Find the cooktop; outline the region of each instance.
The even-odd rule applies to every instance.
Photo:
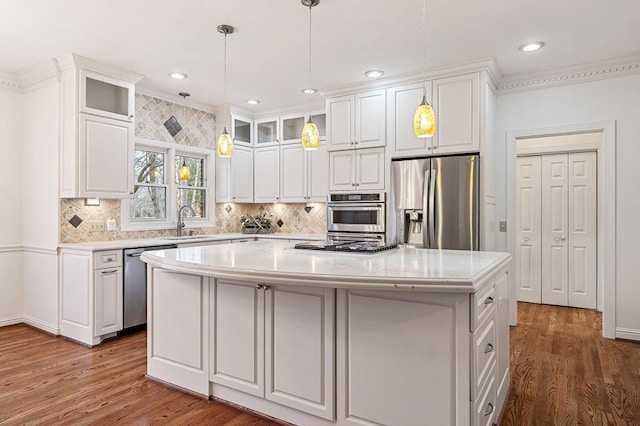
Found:
[[[306,242],[297,243],[294,247],[297,249],[318,250],[327,251],[346,252],[369,253],[375,253],[396,248],[397,244],[384,245],[378,242],[365,242],[361,241],[343,242],[345,241],[337,242],[315,241],[304,241]]]

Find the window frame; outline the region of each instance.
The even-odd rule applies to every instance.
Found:
[[[180,187],[176,181],[174,173],[174,164],[176,155],[181,155],[202,158],[205,170],[204,175],[204,181],[206,218],[193,218],[186,216],[185,221],[186,228],[215,227],[215,201],[216,197],[215,190],[215,151],[213,150],[173,143],[135,137],[134,142],[134,150],[141,150],[159,151],[165,153],[165,182],[167,190],[166,199],[166,219],[132,220],[130,213],[131,199],[121,199],[121,231],[139,231],[175,229],[177,225],[177,210],[172,207],[176,205],[177,192]]]

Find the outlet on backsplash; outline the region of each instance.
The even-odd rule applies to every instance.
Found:
[[[105,230],[105,225],[104,221],[100,220],[90,220],[86,222],[89,227],[89,232],[100,232]]]

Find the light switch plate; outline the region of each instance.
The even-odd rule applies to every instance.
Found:
[[[89,227],[89,232],[100,232],[105,230],[105,226],[104,221],[100,220],[88,220],[87,223]]]
[[[499,231],[502,232],[507,232],[507,222],[505,221],[500,221],[499,224]]]

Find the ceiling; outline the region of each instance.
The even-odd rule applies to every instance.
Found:
[[[181,91],[191,92],[191,101],[216,107],[224,103],[223,36],[215,28],[221,23],[236,27],[236,32],[228,37],[228,102],[257,112],[307,104],[310,98],[300,92],[307,84],[309,11],[296,0],[104,0],[100,2],[80,0],[1,0],[3,21],[0,28],[0,71],[14,73],[43,60],[72,52],[109,64],[133,70],[146,76],[137,87],[174,96]],[[427,67],[431,68],[474,61],[493,56],[504,75],[559,67],[640,53],[640,0],[617,0],[606,2],[599,0],[427,0]],[[422,0],[322,0],[313,10],[312,86],[321,91],[368,80],[363,73],[370,69],[384,69],[386,77],[420,72],[422,65]],[[547,45],[539,51],[527,54],[519,51],[517,47],[525,42],[543,40]],[[189,74],[187,79],[179,81],[167,77],[172,70]],[[250,98],[260,99],[261,103],[254,107],[244,104]],[[319,94],[311,95],[312,103],[323,102]]]

